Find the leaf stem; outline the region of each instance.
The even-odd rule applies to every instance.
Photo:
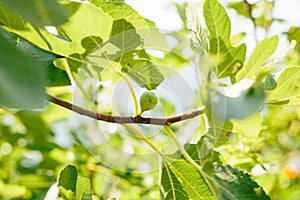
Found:
[[[134,90],[129,80],[128,79],[121,71],[115,70],[116,73],[124,79],[126,83],[129,88],[133,101],[134,105],[134,114],[133,118],[134,117],[138,116],[139,112],[138,107],[138,103],[137,98],[135,94]]]
[[[160,155],[163,160],[165,159],[164,156],[160,150],[147,138],[135,128],[133,126],[126,124],[124,126],[129,129],[131,130],[129,131],[131,131],[141,139],[147,143],[156,153]]]
[[[164,127],[166,131],[167,131],[169,135],[173,140],[181,153],[184,157],[199,173],[203,174],[203,172],[202,167],[193,160],[186,151],[183,146],[179,141],[174,133],[169,126],[165,125]]]

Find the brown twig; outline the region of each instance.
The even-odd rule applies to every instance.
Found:
[[[193,118],[200,115],[204,113],[205,109],[205,106],[200,107],[200,108],[189,113],[184,114],[173,117],[167,118],[145,118],[141,116],[132,117],[128,116],[115,116],[107,115],[95,112],[85,109],[56,97],[47,94],[48,98],[48,101],[73,111],[81,115],[84,115],[94,119],[103,121],[111,123],[115,123],[124,124],[129,123],[146,124],[161,125],[165,125],[169,126],[174,123],[185,120]]]

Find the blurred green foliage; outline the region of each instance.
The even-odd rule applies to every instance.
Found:
[[[113,85],[104,81],[98,84],[83,85],[83,80],[92,76],[98,81],[108,79],[116,82],[110,73],[105,74],[99,66],[85,64],[86,56],[100,43],[109,39],[113,35],[135,27],[134,31],[119,41],[111,40],[105,44],[114,43],[123,50],[107,57],[118,60],[116,65],[130,76],[140,85],[149,89],[155,89],[164,79],[165,71],[161,72],[158,66],[163,65],[181,71],[194,57],[182,58],[177,52],[183,52],[189,41],[180,38],[170,52],[165,52],[163,59],[149,54],[143,49],[136,50],[143,42],[140,37],[148,34],[140,30],[154,26],[153,22],[144,18],[122,1],[111,1],[97,0],[90,4],[81,4],[68,1],[58,1],[54,3],[44,0],[39,4],[35,1],[30,4],[19,1],[18,5],[5,0],[0,2],[1,47],[0,54],[0,145],[0,197],[4,199],[54,199],[65,198],[90,199],[92,194],[93,199],[153,199],[177,197],[182,199],[206,197],[214,200],[213,194],[224,199],[229,199],[247,193],[254,199],[258,197],[268,199],[267,194],[271,199],[296,200],[300,195],[300,135],[299,76],[300,53],[300,27],[292,27],[285,33],[288,41],[296,40],[298,45],[283,56],[279,64],[274,62],[275,67],[292,66],[278,76],[260,68],[269,58],[277,47],[277,37],[272,37],[258,44],[252,60],[239,72],[244,63],[246,47],[241,43],[246,33],[231,37],[230,20],[218,1],[207,1],[203,8],[208,30],[192,30],[192,49],[200,54],[207,51],[216,67],[203,78],[209,79],[211,74],[218,78],[229,78],[227,82],[235,83],[250,74],[258,78],[261,84],[248,87],[247,91],[234,100],[220,93],[219,97],[227,98],[231,111],[226,113],[226,119],[243,114],[249,116],[244,119],[234,119],[223,124],[216,120],[209,121],[211,127],[206,129],[204,117],[193,135],[201,140],[185,146],[189,155],[203,166],[204,176],[196,171],[174,148],[168,149],[172,154],[167,155],[176,161],[159,170],[148,170],[158,168],[159,161],[151,149],[133,134],[139,130],[160,148],[164,148],[168,137],[165,132],[156,127],[142,126],[121,126],[86,120],[63,108],[45,102],[44,92],[46,91],[56,96],[92,109],[111,112],[111,99]],[[267,35],[274,22],[283,22],[271,16],[276,2],[265,0],[252,4],[245,0],[240,2],[232,1],[227,6],[252,22],[255,34],[261,28]],[[178,108],[164,97],[158,97],[165,114],[172,116],[177,114]],[[266,96],[256,92],[261,89],[266,89],[267,105],[256,104],[254,108],[244,103],[251,97],[258,97],[263,101]],[[83,101],[73,99],[70,87],[70,79],[78,85]],[[186,22],[185,8],[187,4],[175,4],[182,21]],[[44,25],[55,25],[60,36],[55,36],[44,29]],[[135,38],[135,45],[126,49],[126,37],[130,39]],[[150,67],[135,68],[136,63],[146,63],[151,63]],[[188,35],[191,28],[184,27],[177,32]],[[180,132],[181,126],[175,124],[172,128],[174,132]],[[168,36],[176,39],[178,33],[172,32]],[[98,26],[88,22],[97,22],[100,18],[102,23]],[[254,17],[253,10],[259,10],[260,15]],[[153,139],[151,134],[159,132],[159,136]],[[270,53],[263,50],[271,44]],[[207,181],[206,177],[213,177],[215,181]],[[140,58],[130,63],[136,55]],[[220,12],[222,19],[215,19]],[[43,13],[38,12],[42,8],[47,10]],[[14,68],[5,68],[5,66],[17,66]],[[205,157],[198,157],[204,151]],[[131,154],[124,153],[128,148]],[[124,134],[130,132],[134,137]],[[12,76],[3,76],[4,72]],[[23,18],[30,22],[24,23]],[[224,23],[214,23],[220,20]],[[280,84],[286,87],[276,87]],[[263,110],[257,112],[258,107]],[[189,126],[188,122],[182,125]],[[241,109],[235,110],[239,105]],[[23,108],[36,108],[31,110]]]

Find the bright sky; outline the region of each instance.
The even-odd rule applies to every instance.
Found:
[[[178,15],[175,6],[171,4],[174,2],[181,3],[185,1],[179,0],[125,0],[126,3],[130,5],[136,10],[143,16],[155,22],[158,28],[170,30],[178,30],[183,25]],[[300,0],[276,0],[274,11],[274,16],[277,18],[289,20],[287,24],[282,24],[273,26],[270,32],[270,36],[271,35],[287,31],[290,26],[300,26]],[[232,20],[232,35],[242,31],[251,33],[245,39],[245,43],[246,41],[249,49],[255,48],[250,44],[256,44],[252,42],[254,40],[252,32],[252,24],[248,21],[243,20],[243,18],[236,16],[235,12],[230,9],[228,9],[230,19]],[[278,51],[285,49],[288,44],[284,42],[282,42]],[[198,3],[202,0],[186,0],[186,2],[193,3]],[[220,2],[224,4],[232,0],[221,0]],[[259,0],[248,0],[249,3],[253,3]]]
[[[147,18],[154,21],[159,28],[168,29],[172,30],[177,29],[181,27],[181,23],[179,17],[176,12],[176,8],[170,3],[175,2],[180,3],[185,1],[179,0],[125,0],[126,3],[130,5],[135,9],[142,15]],[[300,0],[276,0],[276,5],[274,12],[275,17],[289,20],[293,25],[300,25]],[[187,0],[184,2],[193,3],[198,3],[202,0]],[[232,0],[220,0],[223,4]],[[251,3],[257,2],[257,0],[247,0]]]

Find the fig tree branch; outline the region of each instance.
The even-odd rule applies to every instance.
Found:
[[[83,115],[91,118],[94,119],[111,123],[126,124],[130,123],[143,124],[164,125],[170,126],[171,124],[189,119],[191,119],[204,113],[205,111],[205,106],[202,106],[198,109],[185,114],[167,118],[147,118],[140,116],[133,117],[129,116],[115,116],[103,114],[88,110],[61,99],[48,94],[47,93],[48,101],[53,103],[70,110],[81,115]]]

